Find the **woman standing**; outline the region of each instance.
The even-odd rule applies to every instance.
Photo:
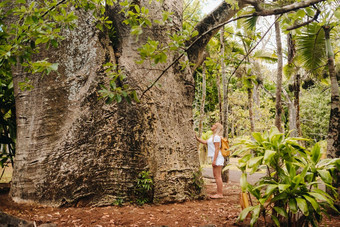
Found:
[[[222,169],[224,162],[224,158],[221,153],[220,149],[221,145],[221,135],[223,130],[223,126],[219,123],[215,123],[211,128],[213,134],[208,140],[204,140],[195,136],[196,140],[203,144],[207,144],[208,148],[208,157],[211,157],[212,161],[213,173],[216,183],[217,187],[217,193],[214,195],[210,197],[215,199],[219,198],[223,198],[223,194],[222,190],[223,186],[221,174],[222,173]]]

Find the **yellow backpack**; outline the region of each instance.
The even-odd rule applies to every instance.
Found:
[[[228,138],[221,137],[221,152],[224,158],[225,157],[229,157],[231,153],[228,140],[226,139]]]

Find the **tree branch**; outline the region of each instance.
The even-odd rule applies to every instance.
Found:
[[[318,8],[317,11],[313,18],[303,23],[296,25],[290,27],[286,29],[286,31],[290,31],[296,29],[307,25],[313,22],[314,21],[316,21],[321,12]]]
[[[198,60],[202,55],[202,53],[212,36],[214,36],[225,23],[233,17],[236,13],[247,5],[251,5],[258,9],[254,14],[244,16],[244,18],[254,16],[263,16],[278,15],[316,4],[326,0],[307,0],[299,2],[296,2],[292,4],[277,8],[261,10],[258,4],[255,0],[238,0],[238,9],[233,9],[230,5],[223,1],[214,11],[205,17],[202,21],[198,23],[194,29],[198,31],[199,35],[203,35],[201,40],[197,41],[194,37],[185,44],[188,46],[195,41],[196,43],[193,48],[188,51],[188,56],[191,63],[197,64]],[[193,69],[193,70],[199,66],[195,65]]]
[[[41,17],[42,18],[44,18],[48,13],[56,8],[61,4],[67,1],[68,0],[62,0],[59,2],[54,6],[53,6],[44,13]]]
[[[263,16],[278,15],[286,13],[292,11],[302,8],[305,8],[318,3],[325,1],[326,0],[305,0],[307,1],[295,2],[295,3],[277,8],[265,10],[261,10],[261,11],[255,13],[256,16]]]

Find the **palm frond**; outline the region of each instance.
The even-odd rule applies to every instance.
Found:
[[[314,23],[307,27],[307,30],[297,37],[297,50],[301,56],[301,60],[304,67],[308,70],[314,71],[314,69],[320,68],[324,63],[326,59],[325,44],[325,37],[324,30],[318,24]]]
[[[257,21],[258,20],[258,16],[251,16],[253,17],[249,17],[245,19],[245,24],[247,27],[247,29],[254,30],[255,30]]]
[[[276,63],[277,61],[277,55],[274,54],[264,50],[259,50],[255,52],[253,56],[254,58],[266,61],[268,63]]]
[[[291,63],[292,64],[286,64],[283,68],[283,72],[284,74],[288,80],[293,76],[296,71],[296,70],[295,66]]]

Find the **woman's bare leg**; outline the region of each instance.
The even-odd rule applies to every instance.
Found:
[[[219,196],[223,196],[223,184],[221,175],[222,167],[223,166],[215,166],[214,168],[213,166],[213,171],[217,187],[217,195]]]

